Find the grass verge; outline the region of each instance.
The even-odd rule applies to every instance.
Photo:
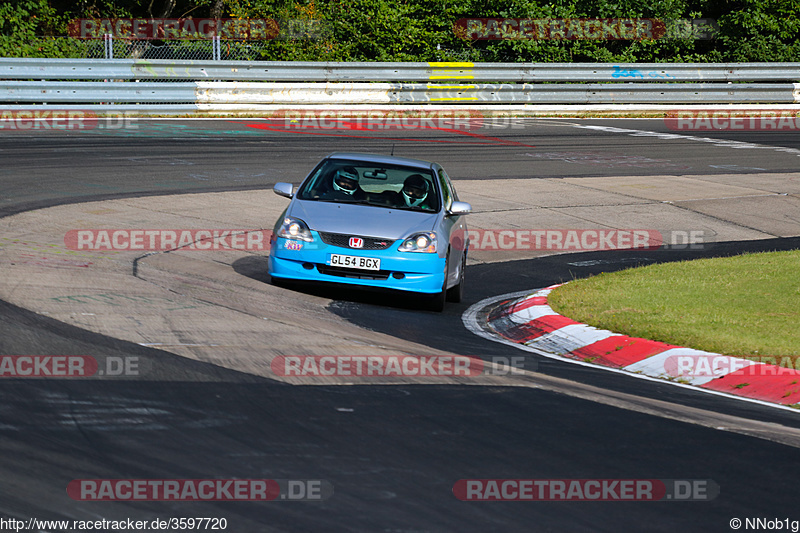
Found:
[[[650,265],[574,281],[553,291],[547,300],[556,312],[590,325],[620,333],[723,354],[753,358],[776,357],[779,365],[800,369],[800,250],[794,250]]]

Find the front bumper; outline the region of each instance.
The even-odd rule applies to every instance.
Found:
[[[323,243],[318,233],[311,230],[315,242],[296,241],[275,237],[271,244],[268,264],[269,272],[272,277],[291,280],[339,283],[431,294],[441,292],[444,282],[445,258],[435,253],[398,252],[398,248],[403,240],[398,240],[385,250],[363,250],[336,246]],[[330,254],[337,254],[380,259],[380,271],[374,271],[330,266]]]

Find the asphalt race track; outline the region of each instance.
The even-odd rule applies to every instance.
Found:
[[[233,532],[310,531],[731,531],[731,518],[798,519],[796,487],[800,474],[800,413],[543,358],[474,336],[461,323],[462,312],[482,299],[639,264],[800,247],[800,141],[794,133],[671,133],[660,120],[531,120],[465,132],[426,130],[407,131],[295,130],[253,119],[199,121],[152,119],[127,127],[78,132],[0,132],[0,216],[8,217],[36,209],[110,199],[270,189],[277,181],[299,182],[320,158],[333,151],[369,151],[438,161],[449,171],[463,200],[492,207],[471,215],[484,227],[535,227],[528,220],[564,225],[565,216],[625,227],[644,216],[646,227],[687,230],[699,222],[720,228],[714,245],[700,250],[606,251],[553,255],[524,253],[476,256],[468,266],[466,299],[438,314],[417,310],[413,301],[339,289],[304,288],[279,294],[316,305],[317,310],[370,335],[381,334],[404,345],[484,358],[522,356],[536,377],[508,386],[409,383],[397,385],[294,385],[102,335],[0,300],[0,355],[142,356],[159,362],[146,379],[1,379],[0,392],[0,517],[80,520],[224,517]],[[71,500],[65,489],[72,479],[326,479],[335,493],[325,501],[221,502],[96,502]],[[669,479],[714,480],[721,493],[711,501],[614,502],[464,502],[454,497],[453,486],[459,479]],[[264,258],[252,255],[233,263],[236,276],[269,285]],[[525,221],[512,226],[519,206],[501,192],[513,182],[519,204],[537,206]],[[264,213],[252,226],[270,228],[277,213]],[[282,319],[282,306],[274,306],[272,319]],[[295,353],[303,353],[303,338],[298,335]],[[666,193],[685,195],[675,200],[661,199]]]

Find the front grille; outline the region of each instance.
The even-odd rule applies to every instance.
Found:
[[[391,272],[383,270],[375,271],[371,271],[356,269],[341,267],[330,266],[321,264],[317,264],[318,271],[323,274],[351,278],[362,279],[387,280]]]
[[[390,239],[385,239],[347,234],[319,232],[320,237],[325,244],[346,248],[350,248],[349,243],[349,239],[352,237],[358,237],[364,240],[364,246],[356,249],[363,250],[381,250],[386,249],[392,245],[395,241]]]

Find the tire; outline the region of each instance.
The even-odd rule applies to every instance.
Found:
[[[447,291],[446,296],[446,300],[450,302],[457,303],[462,302],[464,288],[466,259],[466,253],[462,257],[458,283]]]
[[[446,288],[447,286],[447,273],[449,269],[449,260],[448,258],[445,268],[445,274],[442,289],[440,292],[433,295],[428,298],[426,307],[429,310],[436,312],[443,312],[448,292]]]
[[[443,312],[445,307],[446,295],[446,291],[444,290],[428,298],[427,309],[431,311],[438,312]]]

